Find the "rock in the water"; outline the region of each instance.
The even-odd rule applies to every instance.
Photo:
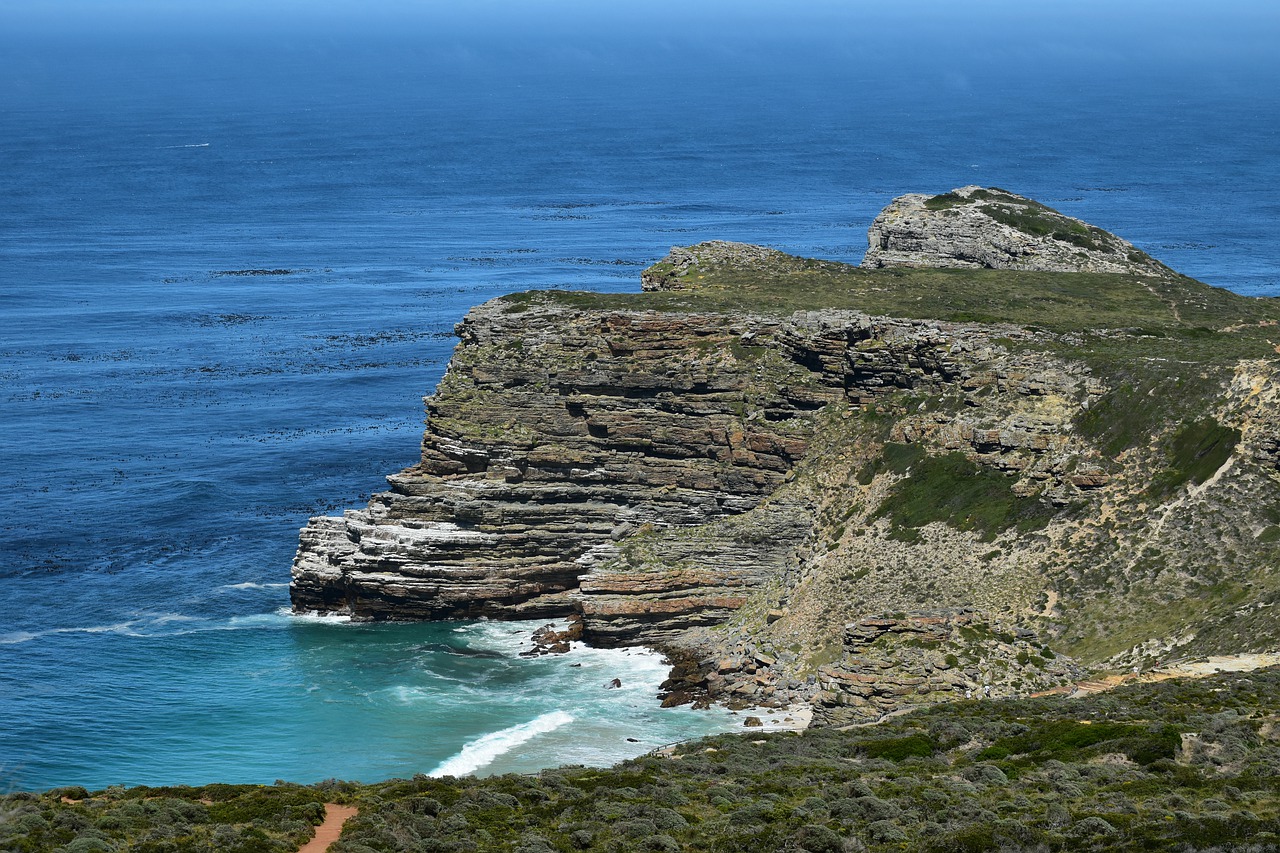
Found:
[[[744,723],[743,722],[744,727],[763,727],[763,722],[759,717],[753,716],[749,716],[745,718]]]
[[[604,687],[607,689],[617,689],[622,687],[622,683],[619,678],[615,678],[605,683]]]

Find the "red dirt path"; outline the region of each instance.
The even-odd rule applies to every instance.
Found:
[[[317,827],[314,838],[300,848],[298,853],[325,853],[331,844],[339,838],[343,827],[347,820],[356,815],[358,811],[355,807],[325,803],[325,820]]]

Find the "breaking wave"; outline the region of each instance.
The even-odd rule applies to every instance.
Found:
[[[562,711],[554,711],[542,715],[531,721],[488,734],[466,744],[458,754],[443,762],[428,775],[433,777],[460,776],[471,773],[491,763],[499,757],[539,735],[553,731],[574,721],[574,717]]]

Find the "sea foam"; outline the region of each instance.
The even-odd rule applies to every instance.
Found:
[[[562,711],[554,711],[539,716],[531,721],[488,734],[466,744],[458,754],[443,762],[428,775],[433,777],[460,776],[472,773],[524,743],[539,735],[553,731],[574,721],[574,717]]]

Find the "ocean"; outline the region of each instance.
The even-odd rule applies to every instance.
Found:
[[[821,4],[782,16],[767,5],[667,7],[609,17],[568,2],[545,18],[514,10],[503,24],[390,4],[371,20],[339,7],[301,23],[270,17],[240,29],[231,17],[115,19],[77,7],[86,19],[64,27],[19,3],[0,10],[0,786],[9,788],[384,778],[425,773],[527,772],[564,763],[607,764],[672,741],[741,727],[742,714],[657,707],[662,661],[649,651],[578,649],[565,657],[520,658],[534,623],[361,624],[289,615],[287,581],[298,529],[311,516],[358,506],[416,458],[424,408],[453,348],[452,327],[471,306],[506,292],[538,288],[638,291],[640,270],[675,246],[716,238],[760,243],[797,254],[858,262],[871,218],[895,195],[980,184],[1017,191],[1119,234],[1181,272],[1248,295],[1280,296],[1280,67],[1276,13],[1245,2],[1119,13],[1086,2],[1094,17],[988,2],[962,18],[946,4],[916,3],[895,11]]]

